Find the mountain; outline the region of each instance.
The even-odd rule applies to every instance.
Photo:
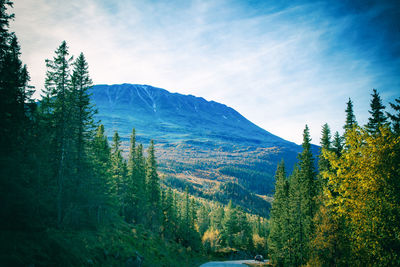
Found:
[[[188,186],[192,194],[222,202],[228,202],[230,198],[237,204],[247,210],[266,215],[269,205],[266,201],[273,192],[274,184],[273,178],[277,163],[283,158],[290,170],[296,161],[297,154],[301,151],[301,147],[272,134],[254,124],[233,109],[223,104],[190,95],[171,93],[166,90],[146,85],[126,84],[119,85],[95,85],[92,90],[92,99],[98,110],[97,118],[104,124],[109,138],[116,129],[125,141],[126,151],[131,130],[135,127],[138,141],[147,144],[151,138],[155,140],[160,171],[163,183],[181,190]]]

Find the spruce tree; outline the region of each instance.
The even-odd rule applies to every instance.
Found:
[[[115,192],[115,184],[112,175],[111,151],[103,125],[99,125],[95,136],[90,146],[91,161],[93,174],[92,184],[93,191],[97,193],[91,196],[91,202],[96,209],[96,222],[99,224],[110,220],[116,211],[117,204],[117,200]]]
[[[137,190],[136,194],[137,198],[137,205],[138,209],[136,211],[134,215],[134,220],[138,223],[145,223],[145,216],[147,212],[147,201],[148,197],[147,196],[146,173],[146,161],[143,154],[143,144],[138,144],[135,151],[135,178]]]
[[[346,132],[351,129],[355,126],[357,125],[356,117],[355,117],[353,109],[353,103],[349,97],[349,101],[347,102],[347,106],[345,111],[346,113],[346,121],[344,126],[345,132]]]
[[[289,240],[287,244],[287,250],[289,255],[284,258],[285,261],[284,266],[301,266],[305,261],[304,257],[305,253],[305,241],[304,216],[302,210],[302,198],[304,197],[302,191],[302,187],[300,181],[300,173],[299,168],[296,164],[292,173],[289,177],[289,195],[288,212],[289,216],[288,221],[288,232]]]
[[[171,188],[167,188],[169,189],[165,192],[163,189],[162,207],[162,236],[168,238],[174,238],[175,236],[175,228],[177,227],[176,214],[176,207],[174,204],[174,198],[173,193]]]
[[[400,98],[396,98],[398,99],[395,99],[395,103],[389,103],[396,113],[395,114],[387,113],[388,116],[392,122],[392,128],[394,132],[397,136],[400,136]]]
[[[316,174],[314,164],[314,159],[311,150],[311,138],[310,138],[308,126],[306,125],[303,135],[303,152],[299,156],[299,180],[301,196],[301,203],[300,207],[302,219],[302,225],[304,232],[301,242],[302,242],[302,247],[304,248],[301,263],[304,264],[308,258],[310,252],[309,247],[309,241],[311,236],[314,231],[314,227],[313,220],[316,210],[316,204],[315,200],[316,194]]]
[[[125,199],[127,189],[126,185],[127,169],[127,165],[125,161],[122,156],[121,141],[119,135],[117,131],[114,131],[113,142],[111,150],[112,177],[115,188],[115,192],[119,203],[120,209],[120,215],[125,216],[124,212],[126,205],[126,197]]]
[[[239,231],[238,232],[235,239],[235,244],[236,248],[237,248],[244,251],[252,251],[254,250],[254,246],[252,240],[253,239],[252,232],[249,222],[248,218],[247,218],[246,214],[241,207],[236,208],[238,212],[237,219],[237,223]]]
[[[77,180],[83,179],[82,174],[83,168],[82,164],[87,163],[87,146],[90,140],[93,138],[95,125],[93,117],[97,112],[90,101],[90,90],[92,86],[92,81],[89,75],[88,64],[82,52],[73,64],[73,73],[71,79],[71,84],[72,88],[71,92],[72,112],[73,119],[72,123],[75,128],[75,146],[77,173]]]
[[[42,104],[50,104],[49,109],[51,112],[49,124],[47,127],[49,131],[55,130],[53,139],[50,144],[53,150],[54,168],[55,174],[57,178],[57,224],[60,228],[65,215],[66,206],[68,202],[68,190],[65,185],[70,183],[71,173],[71,169],[67,168],[71,160],[70,156],[73,133],[71,131],[71,103],[69,103],[70,90],[71,86],[70,67],[73,58],[69,56],[68,47],[65,41],[56,49],[53,60],[46,60],[46,64],[47,70],[46,74],[45,89],[46,101]]]
[[[181,221],[180,219],[181,224],[180,226],[181,234],[182,244],[187,247],[190,245],[191,225],[190,201],[188,189],[188,186],[186,186],[185,189],[182,203],[181,208]]]
[[[32,226],[31,219],[32,221],[33,212],[39,208],[30,203],[32,198],[36,192],[32,189],[38,187],[37,172],[33,171],[36,169],[36,162],[32,162],[35,158],[35,144],[33,141],[34,127],[33,120],[35,104],[31,103],[32,88],[28,84],[30,78],[26,67],[22,63],[20,59],[20,48],[15,34],[9,32],[9,20],[15,16],[7,12],[7,8],[12,7],[12,1],[0,1],[0,202],[2,206],[0,213],[0,225],[2,229],[11,228],[23,228]]]
[[[319,173],[321,173],[325,171],[328,171],[330,167],[329,162],[323,155],[323,151],[325,150],[330,151],[331,149],[331,135],[329,126],[327,123],[323,125],[322,131],[322,135],[320,143],[321,147],[319,157],[318,165],[319,169]],[[321,175],[317,175],[319,176],[319,191],[321,191],[324,186],[325,186],[327,181],[325,181],[323,177]]]
[[[136,150],[136,137],[135,130],[133,127],[130,142],[130,147],[128,161],[128,171],[127,184],[126,201],[127,203],[125,208],[125,212],[126,221],[128,222],[137,221],[136,215],[140,207],[138,205],[138,198],[139,190],[143,190],[144,187],[140,188],[137,180],[137,173]]]
[[[338,157],[339,156],[343,153],[342,152],[344,147],[343,143],[343,139],[337,131],[336,131],[333,139],[332,146],[332,151],[334,151]]]
[[[155,141],[151,140],[150,145],[148,149],[148,155],[146,165],[146,184],[147,202],[148,206],[147,215],[148,223],[153,230],[158,229],[159,224],[160,208],[160,185],[159,178],[157,172],[157,166],[155,156],[154,142]]]
[[[369,112],[371,115],[371,117],[369,117],[368,122],[366,126],[366,128],[370,133],[374,134],[379,132],[379,128],[387,123],[387,118],[384,113],[385,106],[382,103],[382,101],[379,94],[376,89],[373,89],[373,94],[371,94],[372,98],[370,105],[371,109]]]
[[[289,190],[289,185],[286,177],[286,173],[284,164],[283,160],[278,164],[275,176],[275,192],[270,215],[270,232],[268,242],[272,261],[279,266],[282,266],[287,255],[286,233],[288,227],[287,222],[288,212]]]
[[[210,221],[210,212],[206,207],[205,205],[202,205],[199,210],[197,215],[198,219],[197,223],[198,223],[199,232],[200,236],[203,236],[206,231],[210,226],[211,222]]]
[[[229,247],[234,247],[234,239],[235,235],[239,232],[238,219],[238,214],[237,209],[233,206],[232,201],[233,200],[230,200],[226,209],[223,224],[223,230],[222,235],[226,245]]]

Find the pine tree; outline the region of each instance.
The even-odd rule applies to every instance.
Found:
[[[342,152],[344,147],[343,144],[343,139],[337,131],[336,130],[332,144],[332,151],[334,151],[338,157],[339,156],[343,153]]]
[[[2,229],[11,228],[27,228],[32,226],[31,220],[34,211],[39,208],[30,203],[35,192],[31,189],[37,188],[38,177],[35,171],[36,166],[36,162],[33,162],[35,155],[33,136],[34,125],[32,120],[35,106],[31,101],[32,89],[28,84],[30,78],[26,66],[23,65],[20,59],[20,48],[15,34],[9,32],[9,20],[14,18],[14,14],[8,14],[7,9],[12,6],[12,1],[0,1],[0,202],[3,204],[0,212],[0,225]]]
[[[268,241],[271,258],[276,265],[282,266],[287,255],[286,233],[288,230],[287,220],[288,215],[289,185],[286,176],[285,166],[283,160],[278,164],[277,170],[275,176],[275,192],[270,215],[270,232]]]
[[[205,205],[202,205],[199,210],[198,213],[197,218],[198,216],[198,221],[199,232],[200,236],[203,236],[206,231],[210,226],[211,223],[209,215],[210,215],[210,211],[207,209]]]
[[[136,174],[135,179],[138,190],[136,195],[137,197],[137,205],[138,209],[136,210],[134,220],[138,223],[145,223],[145,216],[147,213],[147,196],[146,173],[146,161],[143,154],[143,145],[139,144],[136,148],[135,153],[135,172]]]
[[[350,98],[349,99],[348,103],[347,101],[347,106],[345,111],[346,113],[346,121],[344,126],[345,132],[346,132],[356,126],[357,124],[356,118],[354,114],[353,108],[353,104]]]
[[[309,240],[311,236],[314,231],[314,227],[313,220],[316,210],[316,205],[315,198],[317,194],[316,189],[316,174],[314,164],[314,159],[311,150],[311,138],[310,138],[308,126],[306,125],[303,135],[303,152],[299,156],[299,180],[301,196],[301,204],[300,208],[302,216],[302,225],[304,232],[301,242],[302,242],[302,247],[304,248],[302,258],[302,264],[306,262],[309,256],[310,251],[309,248]]]
[[[289,255],[285,259],[284,266],[298,266],[302,265],[305,260],[304,258],[305,250],[305,239],[304,218],[302,210],[302,201],[303,195],[301,187],[300,180],[299,169],[297,165],[294,168],[292,173],[289,177],[289,200],[288,207],[289,205],[288,231],[289,240],[288,241],[287,250],[289,251]]]
[[[139,190],[143,190],[145,187],[139,185],[137,177],[138,175],[136,157],[136,137],[135,130],[133,127],[130,142],[130,147],[128,161],[128,172],[127,183],[126,188],[127,186],[126,199],[125,216],[127,222],[137,221],[136,215],[140,207],[138,206]]]
[[[236,208],[238,212],[237,219],[237,223],[239,231],[238,232],[235,237],[235,246],[239,249],[245,251],[253,251],[254,249],[252,234],[252,233],[248,218],[247,218],[246,214],[241,207]]]
[[[72,113],[73,119],[72,123],[75,128],[74,134],[76,139],[74,143],[76,147],[75,151],[76,153],[77,179],[78,180],[84,179],[82,173],[84,168],[83,164],[87,162],[87,146],[89,142],[93,137],[95,128],[93,116],[97,113],[90,101],[90,95],[89,91],[92,86],[92,81],[89,75],[88,64],[82,52],[73,64],[73,73],[71,79],[71,84],[72,88],[71,93],[71,99],[73,112]]]
[[[201,241],[200,236],[197,230],[196,231],[197,211],[197,207],[194,198],[192,198],[190,202],[190,227],[189,244],[192,249],[196,251],[199,251],[201,247]]]
[[[324,158],[323,155],[323,150],[327,150],[330,151],[331,149],[331,137],[329,125],[327,123],[323,125],[322,132],[321,143],[320,141],[321,147],[320,152],[318,165],[319,169],[319,172],[321,173],[330,169],[329,161]],[[319,176],[319,187],[318,191],[321,191],[324,186],[325,186],[327,181],[326,182],[320,174]]]
[[[191,218],[190,203],[190,199],[188,190],[188,186],[186,186],[185,189],[182,203],[181,208],[181,213],[180,211],[181,216],[180,221],[180,232],[182,243],[186,247],[190,246],[191,238]]]
[[[96,222],[99,224],[111,219],[113,214],[116,210],[117,202],[115,191],[115,183],[112,176],[112,168],[110,148],[107,138],[104,132],[104,125],[98,126],[96,134],[90,146],[91,163],[92,167],[91,167],[93,179],[91,181],[92,189],[95,194],[91,196],[91,202],[96,211]]]
[[[398,99],[395,99],[395,103],[390,103],[390,105],[394,110],[398,114],[393,114],[387,113],[387,116],[391,119],[392,123],[392,127],[394,132],[397,136],[400,136],[400,98],[396,98]]]
[[[73,64],[73,68],[70,86],[66,98],[68,117],[68,139],[67,144],[68,148],[68,158],[72,158],[68,162],[68,166],[70,178],[68,182],[68,195],[70,195],[68,206],[69,212],[68,217],[69,223],[82,224],[82,220],[86,220],[86,224],[95,221],[90,215],[93,196],[97,194],[96,188],[92,186],[94,182],[91,175],[93,172],[89,156],[89,146],[93,139],[95,126],[93,117],[96,111],[90,102],[90,96],[89,91],[92,85],[88,69],[88,65],[82,52]]]
[[[223,226],[223,230],[222,235],[226,245],[229,247],[234,247],[234,239],[235,235],[239,232],[238,219],[238,214],[237,209],[233,206],[232,201],[233,200],[230,200],[226,209],[225,214]]]
[[[223,221],[225,216],[225,212],[223,207],[219,206],[217,206],[211,213],[210,217],[211,221],[211,225],[213,228],[221,231],[223,226]]]
[[[54,166],[57,179],[57,185],[58,189],[57,196],[57,225],[60,227],[63,221],[67,204],[69,200],[67,199],[68,191],[65,184],[70,183],[70,173],[71,169],[67,168],[70,163],[71,158],[69,157],[72,143],[71,138],[73,135],[70,122],[71,114],[71,104],[68,102],[69,98],[71,85],[70,74],[70,66],[73,58],[69,56],[67,44],[64,40],[56,51],[53,60],[46,60],[47,73],[46,74],[45,89],[46,101],[43,103],[49,103],[51,114],[48,129],[50,130],[54,129],[54,139],[50,141],[54,151]]]
[[[125,211],[126,201],[125,197],[127,188],[126,189],[127,166],[125,161],[122,156],[121,145],[121,141],[119,135],[117,131],[114,131],[113,142],[111,149],[111,162],[112,176],[116,195],[119,203],[120,209],[120,215],[125,216],[124,211]]]
[[[159,224],[160,208],[160,187],[159,178],[157,172],[157,166],[155,156],[154,142],[155,141],[151,140],[150,145],[148,149],[148,155],[146,165],[146,182],[147,202],[148,206],[147,215],[148,222],[151,228],[155,230],[158,229]]]
[[[371,109],[369,112],[371,115],[366,126],[367,130],[371,133],[377,133],[379,132],[379,128],[387,123],[387,118],[384,113],[385,106],[382,103],[382,101],[379,94],[376,89],[373,89],[373,94],[371,94],[372,98],[370,105]]]
[[[174,238],[176,234],[177,221],[176,214],[176,207],[174,204],[174,198],[173,193],[171,188],[167,188],[169,189],[165,192],[163,189],[162,194],[164,196],[162,199],[162,236],[168,238]]]

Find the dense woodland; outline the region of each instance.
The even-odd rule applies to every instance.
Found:
[[[396,114],[385,113],[385,108],[377,91],[374,88],[370,105],[370,116],[367,124],[362,127],[357,124],[351,99],[347,102],[346,117],[343,137],[337,131],[332,139],[329,126],[325,124],[322,129],[321,150],[318,161],[318,173],[313,164],[313,156],[310,152],[310,144],[309,129],[305,128],[303,137],[303,151],[299,156],[299,161],[291,175],[287,176],[283,161],[278,167],[276,172],[275,199],[272,205],[268,243],[271,259],[276,266],[400,266],[400,114],[400,98],[396,99],[396,103],[389,103]]]
[[[158,173],[153,140],[146,149],[137,142],[133,128],[127,160],[123,156],[120,136],[115,132],[110,143],[101,124],[93,119],[97,108],[90,103],[89,91],[92,85],[87,61],[82,53],[76,58],[70,55],[65,41],[57,48],[53,57],[46,60],[47,71],[43,94],[39,103],[32,100],[33,88],[29,86],[29,75],[26,66],[20,61],[20,49],[16,36],[8,30],[9,22],[14,17],[6,11],[13,4],[8,1],[0,1],[0,109],[0,146],[0,191],[1,215],[0,219],[1,243],[0,265],[16,266],[33,264],[37,266],[83,266],[87,265],[128,266],[193,266],[210,257],[223,257],[235,255],[238,251],[245,255],[266,251],[267,223],[264,218],[248,214],[230,202],[227,206],[190,196],[187,188],[183,193],[162,185]]]

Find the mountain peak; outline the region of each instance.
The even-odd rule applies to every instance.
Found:
[[[125,83],[112,85],[95,85],[92,90],[92,97],[99,110],[100,118],[105,124],[112,125],[110,131],[118,129],[122,136],[129,136],[132,127],[136,128],[139,138],[153,138],[158,141],[171,143],[184,140],[204,140],[221,142],[240,142],[244,144],[255,144],[269,146],[278,144],[282,146],[293,146],[294,144],[272,134],[257,126],[249,121],[235,110],[223,104],[213,101],[208,101],[201,97],[170,92],[164,89],[148,85],[130,84]]]

